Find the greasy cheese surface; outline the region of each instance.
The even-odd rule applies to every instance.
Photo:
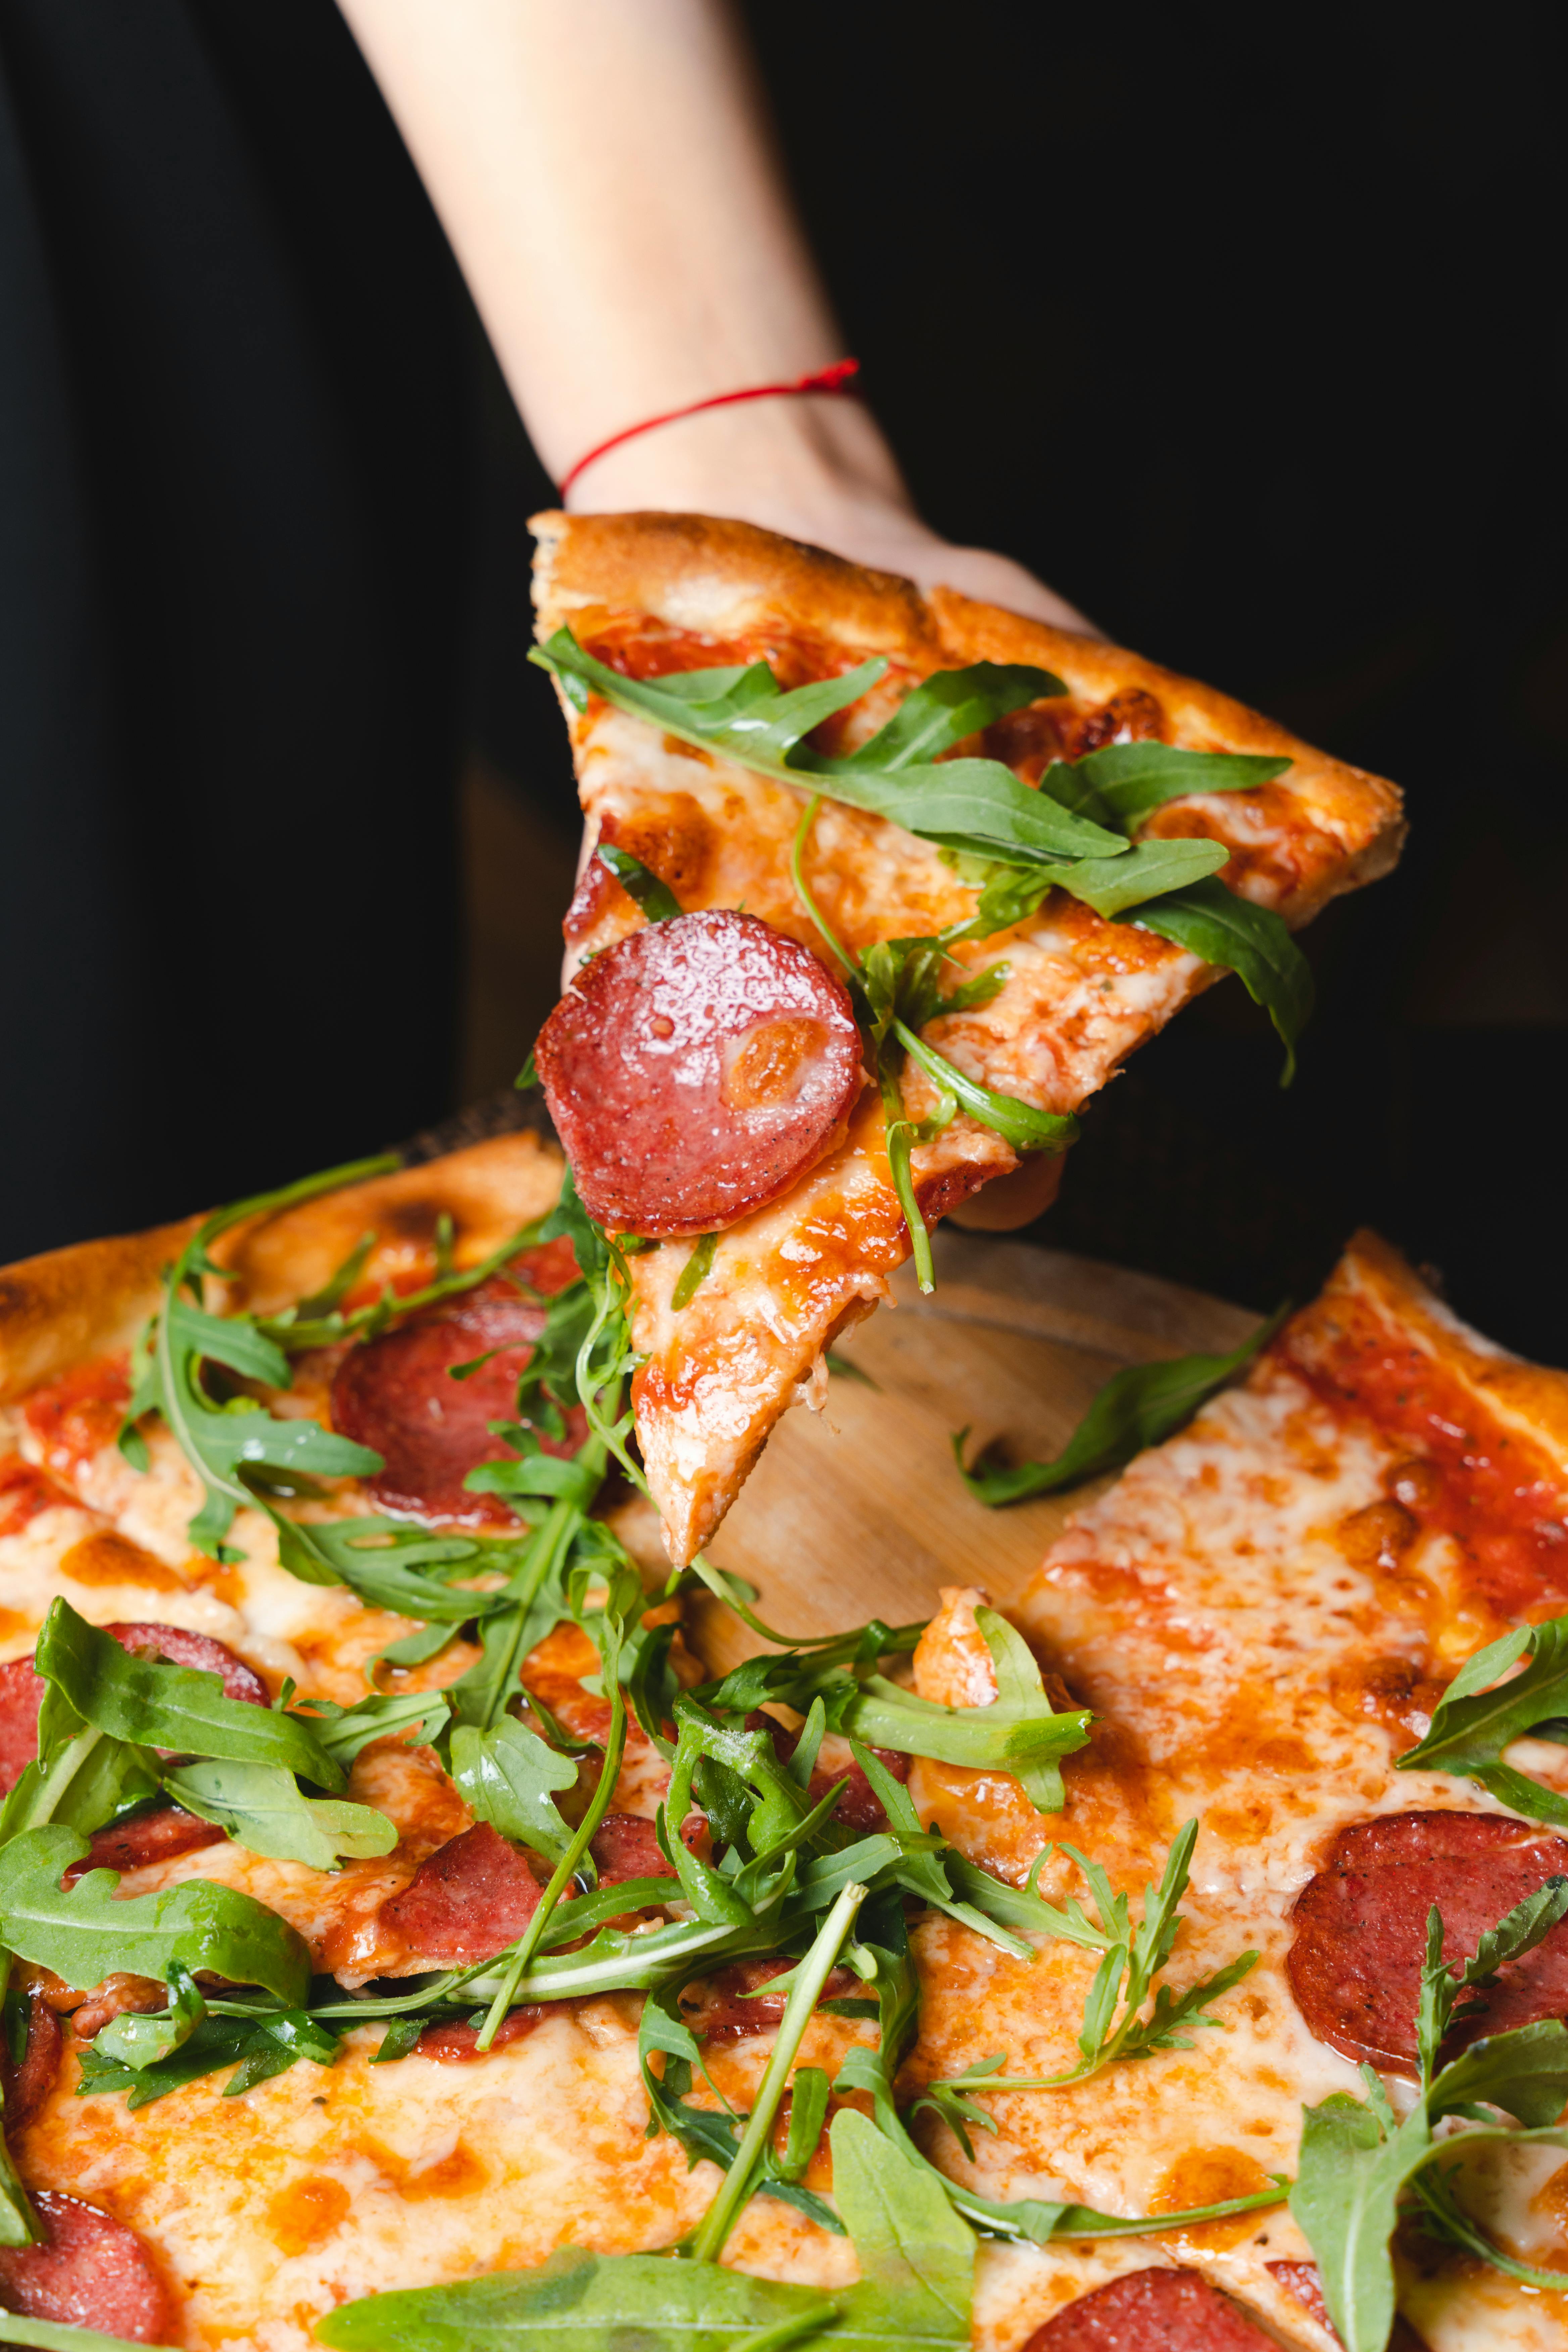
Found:
[[[1390,1769],[1460,1656],[1509,1622],[1496,1600],[1525,1562],[1557,1559],[1568,1475],[1513,1367],[1411,1306],[1375,1254],[1360,1253],[1254,1371],[1068,1526],[1016,1612],[1047,1666],[1098,1713],[1092,1748],[1066,1763],[1067,1812],[1044,1821],[1009,1778],[919,1762],[910,1782],[918,1806],[976,1860],[1016,1879],[1049,1838],[1078,1843],[1136,1895],[1190,1812],[1205,1822],[1169,1980],[1177,1989],[1252,1947],[1263,1958],[1189,2050],[1120,2065],[1077,2088],[989,2096],[1000,2134],[977,2137],[974,2167],[928,2116],[919,2126],[937,2160],[994,2197],[1066,2197],[1113,2211],[1158,2213],[1246,2192],[1294,2169],[1301,2103],[1360,2086],[1353,2068],[1307,2035],[1283,1977],[1290,1905],[1339,1827],[1379,1811],[1475,1803],[1465,1783]],[[16,2152],[26,2181],[79,2193],[142,2231],[184,2295],[181,2343],[304,2352],[316,2317],[350,2296],[538,2262],[563,2242],[617,2252],[667,2245],[695,2221],[718,2182],[666,2138],[649,2141],[636,2063],[637,2000],[621,1995],[550,2012],[531,2035],[472,2064],[370,2063],[379,2029],[350,2035],[335,2067],[303,2064],[232,2101],[215,2075],[130,2115],[121,2098],[76,2098],[76,2057]],[[25,1654],[56,1591],[96,1622],[153,1617],[216,1634],[267,1673],[348,1702],[363,1690],[362,1664],[405,1623],[286,1575],[256,1514],[236,1522],[246,1561],[223,1570],[192,1556],[184,1530],[198,1489],[164,1433],[154,1428],[152,1474],[139,1476],[78,1412],[74,1452],[53,1442],[49,1416],[0,1412],[0,1449],[54,1476],[61,1496],[0,1538],[0,1655]],[[384,1741],[360,1759],[351,1793],[388,1811],[402,1832],[396,1853],[328,1875],[219,1845],[126,1877],[127,1895],[196,1875],[240,1885],[291,1918],[347,1981],[371,1972],[375,1905],[469,1817],[427,1757]],[[1197,2264],[1300,2352],[1326,2352],[1327,2340],[1265,2268],[1306,2251],[1282,2207],[1184,2233],[1046,2250],[981,2249],[975,2338],[984,2352],[1013,2352],[1055,2309],[1111,2275],[1164,2259]],[[1005,2051],[1010,2074],[1070,2067],[1093,1956],[1049,1941],[1025,1965],[946,1920],[916,1931],[925,2011],[904,2091]],[[1568,2306],[1441,2261],[1402,2284],[1403,2305],[1436,2352],[1548,2352],[1568,2335]],[[1485,2185],[1487,2222],[1523,2259],[1568,2268],[1568,2165],[1546,2148],[1500,2162]],[[726,2258],[762,2273],[843,2284],[854,2255],[771,2200],[752,2203]],[[916,1689],[949,1705],[985,1704],[994,1686],[969,1593],[955,1592],[916,1653]],[[552,1637],[528,1670],[559,1710],[593,1657],[571,1629]],[[750,2105],[768,2052],[761,2038],[712,2053],[714,2077],[737,2107]],[[616,1804],[648,1815],[665,1780],[657,1754],[634,1740]],[[818,2018],[799,2057],[831,2073],[870,2026]],[[1056,1900],[1080,1887],[1058,1853],[1040,1882]],[[1536,1568],[1534,1615],[1563,1601]],[[1529,1768],[1562,1767],[1562,1750],[1533,1748]],[[810,2185],[832,2187],[824,2153]]]
[[[813,1372],[837,1332],[885,1297],[885,1275],[908,1255],[907,1234],[888,1177],[879,1103],[868,1093],[849,1140],[790,1194],[723,1234],[696,1312],[672,1317],[667,1306],[691,1244],[671,1242],[633,1261],[637,1346],[649,1359],[633,1391],[637,1424],[671,1559],[685,1562],[710,1538],[781,1413],[797,1400],[816,1403]],[[1201,961],[1131,923],[1110,923],[1058,890],[1029,920],[956,951],[969,973],[1005,961],[1011,976],[990,1003],[931,1024],[929,1040],[967,1075],[1046,1111],[1074,1112],[1205,982]],[[820,952],[822,943],[791,883],[790,856],[804,796],[595,699],[571,724],[580,793],[591,836],[618,842],[670,883],[685,910],[739,905]],[[976,898],[931,845],[876,815],[824,801],[804,859],[805,879],[836,935],[857,952],[881,940],[932,934],[972,915]],[[1152,832],[1208,834],[1234,847],[1230,881],[1247,896],[1276,908],[1352,852],[1349,822],[1309,812],[1288,790],[1268,787],[1244,793],[1195,795],[1161,810]],[[589,650],[637,674],[769,657],[785,685],[846,666],[830,648],[783,635],[721,643],[591,610],[574,618]],[[963,1118],[912,1159],[923,1209],[933,1217],[1016,1160],[995,1133]],[[644,919],[628,896],[591,866],[568,920],[569,969]],[[898,662],[873,693],[834,723],[846,748],[869,738],[918,679]],[[1134,723],[1195,750],[1224,747],[1173,722],[1148,694],[1140,696]],[[1034,778],[1044,760],[1026,757],[1026,710],[994,749]],[[912,1066],[905,1076],[906,1107],[917,1120],[935,1108],[935,1088]],[[1070,698],[1051,703],[1052,724],[1071,727],[1085,716]],[[1129,740],[1125,722],[1094,740]]]

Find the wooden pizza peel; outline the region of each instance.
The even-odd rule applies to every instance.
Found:
[[[1258,1326],[1256,1314],[1164,1280],[1030,1244],[942,1229],[935,1237],[936,1291],[923,1299],[907,1265],[894,1280],[896,1309],[881,1308],[836,1350],[877,1385],[835,1374],[824,1412],[789,1412],[710,1548],[710,1558],[759,1588],[758,1614],[787,1634],[828,1633],[877,1616],[892,1624],[931,1615],[942,1584],[980,1584],[1004,1607],[1020,1592],[1070,1514],[1110,1481],[994,1511],[971,1497],[954,1468],[950,1434],[972,1424],[971,1448],[1001,1438],[1014,1458],[1052,1459],[1068,1439],[1098,1387],[1123,1366],[1190,1352],[1230,1350]],[[695,1632],[700,1653],[719,1671],[761,1645],[719,1606],[702,1604]]]

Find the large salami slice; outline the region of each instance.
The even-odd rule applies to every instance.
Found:
[[[1409,2076],[1416,2072],[1415,2015],[1429,1909],[1436,1904],[1445,1920],[1445,1956],[1451,1961],[1472,1957],[1484,1932],[1550,1878],[1568,1872],[1568,1842],[1542,1834],[1510,1818],[1471,1812],[1436,1811],[1381,1817],[1340,1832],[1326,1868],[1307,1885],[1293,1908],[1296,1937],[1287,1965],[1295,1999],[1313,2035],[1347,2057]],[[1568,2017],[1568,1923],[1563,1923],[1533,1951],[1501,1971],[1495,1984],[1453,2030],[1447,2054],[1473,2039],[1541,2020]]]
[[[32,2200],[47,2236],[45,2243],[19,2248],[0,2247],[0,2307],[30,2318],[87,2328],[134,2342],[169,2343],[178,2324],[174,2300],[143,2242],[133,2231],[96,2208],[62,2192],[42,2191]]]
[[[465,1966],[494,1957],[521,1935],[539,1903],[542,1890],[523,1857],[488,1823],[479,1823],[441,1846],[421,1864],[408,1886],[382,1907],[381,1920],[388,1935],[401,1940],[409,1953],[434,1967]]]
[[[817,956],[757,918],[719,908],[647,925],[597,955],[579,973],[541,1034],[534,1055],[551,1113],[570,1158],[579,1192],[591,1213],[610,1230],[668,1237],[721,1230],[786,1192],[829,1149],[862,1085],[861,1045],[847,994]]]
[[[640,1879],[677,1875],[659,1847],[653,1821],[638,1816],[622,1813],[607,1813],[594,1836],[590,1849],[602,1887]]]
[[[347,1351],[331,1383],[331,1415],[336,1430],[381,1454],[384,1466],[368,1484],[368,1492],[383,1507],[468,1528],[515,1526],[515,1517],[499,1496],[467,1492],[463,1483],[468,1472],[481,1463],[500,1459],[511,1450],[489,1431],[491,1422],[515,1420],[517,1383],[544,1324],[546,1311],[500,1280],[480,1286],[439,1314],[411,1322]],[[572,1409],[564,1443],[544,1442],[547,1452],[574,1453],[587,1432],[579,1409]],[[488,1355],[490,1360],[461,1381],[451,1378],[452,1370]]]
[[[1273,2352],[1274,2341],[1231,2301],[1194,2271],[1164,2267],[1130,2272],[1069,2304],[1028,2339],[1023,2352]]]
[[[157,1622],[116,1623],[100,1628],[130,1652],[220,1675],[228,1697],[266,1706],[270,1699],[265,1682],[233,1650],[212,1637]],[[8,1790],[37,1755],[38,1710],[45,1686],[28,1657],[0,1664],[0,1790]]]
[[[0,2036],[0,2084],[4,2090],[4,2126],[6,2135],[24,2129],[41,2107],[58,2077],[63,2046],[63,2033],[57,2015],[36,1990],[29,1999],[26,2042],[20,2062],[13,2061],[4,2036]]]

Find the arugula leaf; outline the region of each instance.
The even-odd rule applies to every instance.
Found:
[[[1439,1909],[1435,1904],[1428,1913],[1426,1950],[1418,1997],[1417,2038],[1423,2090],[1431,2089],[1439,2051],[1459,2006],[1468,1993],[1489,1982],[1501,1968],[1535,1948],[1568,1911],[1568,1876],[1552,1875],[1480,1937],[1475,1953],[1456,1970],[1443,1960],[1444,1927]],[[1528,2115],[1510,2107],[1525,2123],[1552,2121],[1561,2105],[1549,2115]]]
[[[993,1659],[999,1701],[1015,1707],[1037,1707],[1047,1715],[1053,1714],[1037,1662],[1024,1637],[995,1611],[981,1606],[974,1611],[975,1621]],[[1059,1764],[1053,1762],[1025,1762],[1016,1775],[1039,1812],[1049,1814],[1060,1813],[1066,1801]]]
[[[1030,666],[982,662],[963,668],[935,671],[910,692],[889,720],[844,764],[891,772],[934,761],[1002,717],[1037,699],[1058,697],[1068,691],[1062,681],[1047,671]]]
[[[861,2279],[844,2299],[843,2317],[834,2336],[909,2342],[969,2344],[975,2250],[973,2235],[957,2217],[933,2169],[887,2137],[865,2116],[847,2106],[835,2116],[830,2135],[836,2198],[856,2249]]]
[[[1315,991],[1310,969],[1279,914],[1232,891],[1212,877],[1152,901],[1136,911],[1137,925],[1168,939],[1209,963],[1235,971],[1254,1000],[1267,1010],[1286,1050],[1280,1086],[1288,1086],[1295,1076],[1295,1043],[1311,1013]]]
[[[510,1716],[502,1716],[485,1731],[465,1724],[454,1728],[451,1740],[451,1776],[472,1811],[504,1835],[559,1862],[572,1840],[572,1832],[557,1808],[552,1795],[576,1786],[577,1766]]]
[[[1290,1310],[1287,1301],[1236,1349],[1226,1355],[1197,1354],[1124,1369],[1100,1388],[1063,1452],[1049,1463],[1027,1462],[1008,1469],[965,1469],[963,1456],[969,1428],[955,1433],[952,1441],[961,1476],[975,1498],[992,1508],[1074,1486],[1121,1465],[1169,1437],[1272,1339]]]
[[[450,1711],[445,1692],[437,1690],[391,1695],[374,1692],[347,1707],[315,1696],[306,1701],[321,1748],[335,1763],[345,1770],[372,1741],[390,1736],[413,1734],[407,1745],[433,1746],[449,1721]]]
[[[1107,745],[1072,763],[1053,762],[1041,779],[1041,789],[1068,807],[1105,824],[1131,831],[1157,807],[1173,799],[1199,794],[1255,789],[1287,772],[1292,763],[1289,757],[1205,752],[1179,749],[1154,740]]]
[[[206,2002],[189,1970],[178,1960],[170,1960],[167,1985],[170,2001],[163,2012],[124,2012],[105,2023],[90,2046],[98,2060],[115,2062],[139,2074],[148,2066],[165,2060],[184,2045],[208,2015]]]
[[[201,1223],[165,1277],[163,1296],[122,1430],[121,1447],[139,1467],[146,1468],[146,1448],[133,1426],[147,1412],[159,1411],[202,1483],[206,1499],[186,1530],[197,1549],[219,1559],[243,1557],[224,1542],[237,1508],[256,1499],[253,1481],[268,1471],[281,1475],[366,1475],[383,1467],[381,1456],[305,1419],[277,1420],[259,1402],[242,1393],[217,1403],[206,1388],[204,1365],[215,1362],[243,1377],[285,1390],[292,1377],[282,1349],[250,1318],[214,1316],[201,1306],[203,1277],[231,1278],[210,1256],[210,1244],[224,1232],[250,1217],[267,1215],[396,1166],[395,1156],[387,1155],[334,1169],[216,1211]]]
[[[642,862],[630,853],[603,840],[596,845],[595,856],[653,922],[670,919],[681,915],[680,904],[668,886]]]
[[[1430,2153],[1430,2128],[1423,2103],[1390,2135],[1373,2107],[1337,2092],[1305,2114],[1297,2179],[1289,2205],[1318,2263],[1326,2307],[1347,2352],[1384,2352],[1395,2313],[1394,2279],[1388,2252],[1405,2183]]]
[[[96,1867],[66,1889],[60,1885],[64,1871],[89,1854],[88,1840],[64,1826],[49,1824],[25,1831],[0,1853],[0,1945],[39,1966],[50,1968],[68,1984],[91,1987],[119,1971],[166,1979],[173,1960],[242,1984],[257,1983],[288,2006],[303,2000],[310,1979],[310,1955],[302,1937],[286,1921],[250,1896],[220,1883],[194,1879],[150,1895],[116,1900],[119,1873]]]
[[[0,2083],[0,2246],[19,2247],[39,2242],[43,2234],[28,2194],[15,2168],[6,2141],[4,2085]],[[0,1948],[0,1990],[13,2064],[19,2065],[26,2050],[28,2027],[26,2009],[17,2011],[15,1994],[8,1982],[13,1955]],[[16,2022],[20,2024],[20,2041],[13,2029]]]
[[[25,1830],[53,1821],[87,1835],[160,1794],[160,1759],[151,1751],[120,1741],[86,1725],[53,1685],[47,1685],[38,1716],[39,1757],[26,1766],[0,1809],[0,1847]]]
[[[133,1654],[80,1617],[63,1598],[56,1597],[40,1635],[35,1657],[36,1672],[58,1687],[82,1720],[120,1740],[182,1754],[279,1767],[333,1790],[343,1786],[342,1771],[326,1753],[308,1718],[227,1697],[218,1675]]]
[[[1079,1123],[1074,1116],[1040,1111],[1018,1097],[1000,1094],[972,1078],[919,1037],[901,1019],[895,1019],[891,1028],[910,1056],[971,1116],[1001,1135],[1016,1151],[1063,1151],[1079,1137]]]
[[[1568,2289],[1568,2273],[1526,2264],[1505,2252],[1479,2227],[1460,2205],[1452,2184],[1463,2168],[1458,2163],[1443,2173],[1435,2163],[1415,2178],[1413,2185],[1423,2231],[1443,2243],[1457,2247],[1510,2277],[1536,2289],[1562,2292]]]
[[[1194,2046],[1181,2028],[1221,2025],[1206,2006],[1230,1990],[1247,1975],[1260,1955],[1247,1950],[1215,1973],[1176,1994],[1164,1983],[1156,1988],[1152,2011],[1141,2014],[1152,1987],[1171,1956],[1181,1923],[1177,1907],[1186,1887],[1199,1824],[1195,1819],[1185,1823],[1170,1849],[1161,1885],[1146,1887],[1141,1924],[1132,1929],[1127,1895],[1113,1893],[1103,1869],[1068,1844],[1061,1848],[1078,1864],[1091,1890],[1098,1917],[1091,1921],[1076,1897],[1060,1910],[1028,1893],[1034,1921],[1061,1938],[1100,1952],[1101,1958],[1087,1997],[1077,2066],[1052,2077],[1003,2077],[993,2058],[961,2077],[927,2086],[928,2095],[939,2097],[981,2091],[1054,2088],[1086,2079],[1116,2061]],[[1048,1846],[1037,1859],[1032,1878],[1053,1850]]]
[[[718,1237],[717,1232],[698,1236],[672,1291],[670,1303],[673,1310],[679,1311],[685,1307],[711,1270]]]
[[[342,1858],[365,1858],[392,1852],[399,1837],[395,1824],[377,1810],[337,1798],[311,1799],[302,1794],[291,1772],[276,1764],[214,1760],[195,1762],[165,1773],[163,1786],[184,1809],[223,1828],[235,1841],[253,1853],[330,1872],[337,1870]]]
[[[4,2342],[37,2348],[39,2352],[170,2352],[170,2347],[138,2344],[79,2326],[25,2316],[7,2312],[4,2318]]]
[[[1568,1799],[1500,1762],[1501,1751],[1514,1740],[1531,1736],[1552,1738],[1568,1707],[1568,1615],[1510,1632],[1475,1654],[1449,1685],[1434,1714],[1428,1733],[1417,1745],[1395,1759],[1398,1769],[1434,1769],[1478,1780],[1503,1803],[1534,1820],[1568,1829]],[[1505,1679],[1521,1657],[1530,1660],[1522,1675]]]
[[[572,2352],[625,2352],[632,2339],[643,2352],[737,2352],[743,2343],[753,2352],[805,2339],[831,2324],[837,2306],[814,2288],[757,2278],[731,2269],[672,2261],[658,2254],[605,2257],[565,2246],[535,2269],[500,2272],[438,2286],[393,2292],[341,2305],[316,2323],[317,2338],[339,2352],[535,2352],[548,2345],[570,2347]]]
[[[221,2094],[225,2098],[240,2096],[258,2084],[287,2071],[301,2058],[324,2066],[336,2063],[340,2035],[349,2028],[301,2009],[255,2011],[226,2003],[220,2013],[210,2012],[184,2042],[166,2057],[138,2065],[100,2053],[108,2028],[81,2054],[77,2096],[126,2094],[126,2108],[135,2110],[237,2062],[237,2070]]]
[[[280,1564],[305,1582],[347,1586],[365,1605],[433,1622],[460,1623],[471,1618],[483,1618],[494,1605],[493,1595],[451,1583],[453,1577],[469,1577],[510,1559],[511,1538],[487,1540],[441,1534],[378,1516],[339,1520],[293,1520],[276,1513]]]

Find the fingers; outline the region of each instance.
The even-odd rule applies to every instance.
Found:
[[[949,1214],[949,1222],[968,1231],[1008,1232],[1030,1223],[1052,1204],[1058,1194],[1065,1165],[1065,1152],[1027,1154],[1012,1172],[994,1179]]]

